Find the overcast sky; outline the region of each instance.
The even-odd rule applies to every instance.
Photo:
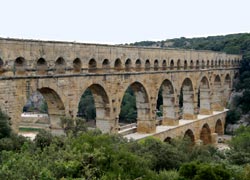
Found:
[[[51,40],[70,41],[114,44],[135,42],[145,40],[162,40],[180,37],[192,37],[214,35],[220,35],[232,33],[250,32],[250,0],[2,0],[0,3],[0,37]]]

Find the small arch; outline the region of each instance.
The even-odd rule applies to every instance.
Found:
[[[211,61],[207,60],[207,66],[206,64],[207,68],[209,68],[210,64],[210,62]]]
[[[120,71],[122,68],[122,63],[120,59],[118,57],[115,61],[114,66],[114,68],[116,71]]]
[[[79,73],[81,71],[82,67],[82,63],[80,59],[78,58],[76,58],[73,62],[73,71]]]
[[[145,71],[149,71],[150,69],[150,62],[148,58],[145,63]]]
[[[207,123],[205,124],[204,124],[201,130],[200,135],[200,140],[202,140],[204,145],[210,144],[212,143],[211,132],[211,131]]]
[[[110,63],[108,59],[104,59],[102,64],[102,68],[104,72],[108,72],[110,68]]]
[[[135,64],[136,66],[136,71],[140,71],[141,69],[141,60],[139,59],[137,59]]]
[[[186,59],[184,62],[184,70],[186,70],[188,66],[187,61]]]
[[[14,71],[15,71],[17,75],[21,75],[25,74],[25,59],[23,57],[19,57],[15,60],[14,65]]]
[[[173,58],[170,62],[170,69],[173,70],[174,68],[174,62]]]
[[[200,68],[199,61],[200,60],[196,60],[196,69],[199,69]]]
[[[164,140],[164,142],[171,144],[172,140],[172,138],[170,137],[166,137]]]
[[[194,134],[192,130],[189,129],[185,131],[184,135],[184,139],[186,139],[190,140],[193,145],[195,144],[195,138]]]
[[[91,72],[96,72],[97,68],[97,64],[96,60],[92,58],[92,60],[91,58],[88,64],[88,71]]]
[[[221,59],[219,59],[218,63],[218,67],[221,67]]]
[[[215,133],[216,133],[220,136],[224,134],[222,122],[219,118],[216,122],[215,129]]]
[[[163,60],[162,65],[162,70],[166,70],[167,68],[167,64],[166,60]]]
[[[214,60],[211,60],[211,67],[214,67]]]
[[[201,68],[204,69],[205,69],[205,61],[203,59],[202,62]]]
[[[218,62],[219,61],[215,60],[214,66],[217,67],[218,63]]]
[[[181,69],[181,60],[179,58],[177,61],[177,70]]]
[[[157,71],[159,67],[159,64],[157,58],[154,62],[154,70]]]
[[[191,60],[190,63],[190,69],[193,69],[194,65],[193,60]]]
[[[64,74],[66,71],[66,64],[65,60],[61,57],[60,57],[56,60],[55,65],[55,73],[60,74]]]
[[[47,68],[47,63],[45,59],[43,58],[39,58],[37,62],[36,68],[37,70],[37,74],[43,75],[46,74],[47,69],[48,67]]]
[[[131,69],[132,62],[131,59],[127,59],[125,63],[125,69],[126,71],[130,71]]]
[[[216,87],[220,87],[221,85],[221,79],[219,75],[216,75],[214,82],[214,86]]]

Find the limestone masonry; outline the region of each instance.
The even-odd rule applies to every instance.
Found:
[[[225,121],[225,112],[224,108],[231,92],[233,81],[238,74],[239,65],[242,57],[238,55],[231,55],[219,52],[153,48],[122,46],[105,45],[64,42],[6,39],[0,38],[0,108],[10,116],[13,129],[17,131],[21,118],[23,107],[32,93],[37,90],[43,95],[48,105],[49,116],[52,129],[60,128],[60,116],[77,116],[78,106],[81,96],[88,87],[94,96],[96,111],[96,126],[104,132],[119,132],[118,120],[122,99],[126,90],[130,86],[135,92],[138,117],[136,131],[140,134],[153,134],[164,140],[169,136],[166,131],[157,135],[156,106],[159,89],[163,87],[163,117],[160,127],[176,127],[174,134],[190,136],[195,141],[200,139],[204,142],[211,142],[215,133],[222,135]],[[183,94],[183,108],[179,109],[179,98],[182,87]],[[196,122],[202,114],[206,116],[205,120]],[[187,126],[180,123],[184,120],[190,120]],[[198,92],[200,92],[200,104],[198,108]]]

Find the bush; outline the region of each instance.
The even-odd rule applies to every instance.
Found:
[[[3,112],[2,111],[0,108],[0,139],[5,137],[9,137],[11,133],[11,129],[9,119],[9,117]]]

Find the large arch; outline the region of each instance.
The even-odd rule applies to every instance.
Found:
[[[215,111],[220,111],[224,110],[224,107],[222,105],[222,92],[221,79],[219,75],[216,75],[214,79],[214,83],[212,97],[212,109]]]
[[[212,142],[211,131],[207,123],[203,125],[200,133],[200,139],[203,143],[204,145],[211,144]]]
[[[195,142],[195,137],[193,131],[190,129],[189,129],[185,131],[184,135],[184,139],[187,139],[191,141],[191,145],[192,143],[194,146]]]
[[[178,125],[178,111],[176,108],[176,101],[173,84],[172,83],[170,80],[167,79],[163,81],[160,88],[159,89],[159,94],[161,90],[162,96],[162,117],[163,115],[162,125]]]
[[[219,118],[216,122],[215,129],[215,133],[216,133],[220,136],[224,134],[224,130],[222,122]]]
[[[152,121],[150,111],[149,99],[148,94],[145,88],[141,83],[136,81],[137,82],[134,82],[127,87],[130,87],[132,89],[136,99],[137,118],[137,132],[142,133],[150,133],[155,131],[155,123]],[[125,92],[124,93],[125,95]]]
[[[63,102],[61,98],[58,93],[54,90],[48,87],[42,87],[44,88],[40,88],[36,90],[41,93],[45,100],[47,104],[48,108],[48,113],[50,120],[50,124],[52,129],[56,129],[61,128],[61,122],[60,118],[64,116],[65,116],[65,107]]]
[[[48,72],[46,72],[48,67],[47,64],[46,60],[43,58],[39,58],[36,65],[37,73],[37,74],[42,75],[44,75]]]
[[[96,127],[100,129],[104,133],[112,131],[109,120],[110,120],[110,103],[109,98],[105,90],[101,85],[97,84],[93,84],[86,88],[85,90],[82,94],[88,89],[90,90],[92,95],[94,99],[94,103],[96,111]]]
[[[55,73],[60,74],[64,74],[66,71],[66,64],[65,60],[61,57],[60,57],[56,60],[55,65]]]
[[[190,78],[185,78],[182,84],[181,89],[183,96],[183,119],[188,119],[186,120],[192,119],[196,119],[195,108],[196,108],[194,102],[194,93],[193,84]]]
[[[17,75],[21,75],[25,74],[25,70],[26,66],[25,68],[26,64],[25,59],[23,57],[19,57],[15,60],[14,65],[14,71]]]
[[[198,91],[199,91],[198,94],[198,100],[199,114],[205,115],[209,115],[213,112],[211,110],[211,106],[210,89],[209,82],[207,77],[205,75],[200,81],[200,85]]]

